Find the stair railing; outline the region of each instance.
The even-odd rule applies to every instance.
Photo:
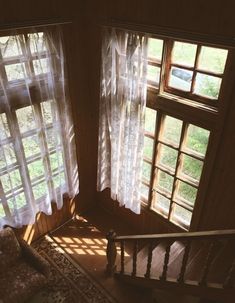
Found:
[[[171,246],[176,241],[182,241],[184,244],[184,253],[178,279],[174,282],[181,284],[185,283],[185,274],[190,251],[191,246],[193,241],[198,240],[206,240],[211,241],[203,270],[201,279],[197,284],[201,286],[207,286],[207,278],[213,259],[216,246],[219,240],[228,240],[235,239],[235,230],[218,230],[216,231],[208,231],[192,232],[161,234],[135,235],[119,236],[118,237],[114,231],[110,231],[107,236],[108,243],[107,246],[107,271],[111,276],[116,270],[116,264],[117,248],[116,243],[119,243],[121,259],[120,265],[121,271],[118,273],[122,275],[125,274],[125,246],[127,242],[132,242],[133,251],[132,256],[133,263],[131,276],[135,278],[137,270],[137,259],[138,247],[141,241],[147,241],[148,245],[148,255],[146,269],[145,278],[150,279],[151,275],[152,255],[153,250],[156,245],[163,241],[167,242],[162,273],[159,279],[163,282],[167,280],[167,275]],[[225,289],[232,288],[235,277],[235,257],[227,274],[227,276],[222,286]]]

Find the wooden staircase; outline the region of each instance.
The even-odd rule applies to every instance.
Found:
[[[166,290],[176,294],[182,294],[195,296],[207,300],[217,300],[212,302],[226,302],[230,303],[235,302],[235,230],[224,230],[222,231],[190,232],[186,233],[159,234],[143,235],[118,236],[111,230],[107,236],[108,241],[107,250],[107,272],[111,274],[125,282],[151,289]],[[125,256],[125,247],[131,247],[131,256]],[[116,260],[118,249],[120,253],[120,260]],[[212,301],[199,301],[202,302],[210,302]]]

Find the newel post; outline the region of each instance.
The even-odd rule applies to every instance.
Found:
[[[106,267],[106,271],[108,275],[112,275],[115,272],[116,268],[115,261],[116,263],[116,257],[117,253],[116,244],[114,240],[116,237],[116,233],[112,230],[110,230],[106,236],[107,241],[108,240],[106,252],[107,258],[107,262],[108,262]]]

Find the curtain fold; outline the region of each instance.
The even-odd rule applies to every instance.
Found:
[[[63,194],[68,194],[72,199],[78,192],[78,174],[73,126],[70,105],[66,85],[66,76],[60,27],[49,27],[38,30],[33,28],[9,33],[5,36],[0,37],[0,228],[7,224],[16,227],[34,223],[36,214],[41,211],[47,214],[52,214],[51,201],[55,202],[60,210],[63,204]]]
[[[143,153],[144,137],[144,116],[146,103],[147,85],[147,36],[142,34],[105,28],[103,36],[101,75],[100,113],[99,130],[98,157],[98,169],[97,190],[101,191],[108,187],[111,189],[111,196],[113,200],[118,200],[120,205],[130,209],[134,212],[140,214],[140,202],[141,170]]]

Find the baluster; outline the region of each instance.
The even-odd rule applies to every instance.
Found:
[[[225,288],[232,288],[233,286],[234,281],[235,277],[235,258],[231,266],[231,268],[230,268],[227,276],[223,286]]]
[[[206,260],[205,265],[204,267],[201,281],[198,283],[201,285],[206,285],[207,281],[207,277],[209,272],[210,266],[213,260],[217,244],[219,244],[215,241],[213,241],[210,245]]]
[[[152,240],[149,244],[148,251],[148,255],[147,268],[145,276],[147,278],[151,277],[150,276],[151,267],[152,259],[152,255],[154,244],[154,243]]]
[[[124,272],[124,255],[125,251],[124,240],[121,240],[121,272],[119,273],[123,274]]]
[[[133,252],[133,267],[132,276],[136,276],[137,260],[137,255],[138,245],[138,241],[136,240],[134,241]]]
[[[109,275],[111,275],[115,272],[116,268],[115,261],[116,263],[116,260],[117,250],[115,241],[114,241],[116,237],[116,233],[112,230],[106,235],[106,239],[108,240],[106,252],[108,264],[107,262],[106,271]]]
[[[191,241],[189,240],[188,239],[185,245],[184,255],[183,258],[182,262],[181,269],[179,276],[177,280],[179,283],[183,283],[184,281],[184,277],[187,264],[188,259],[191,246]]]
[[[169,243],[166,248],[165,256],[164,260],[163,271],[161,276],[160,279],[161,280],[165,281],[166,279],[168,267],[168,265],[170,254],[171,244],[172,246],[173,242],[169,242]]]

